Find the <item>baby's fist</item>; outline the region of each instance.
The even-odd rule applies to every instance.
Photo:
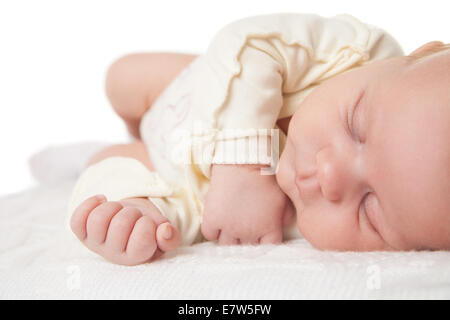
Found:
[[[217,240],[221,244],[234,244],[281,243],[282,237],[283,218],[286,221],[286,215],[294,215],[289,206],[289,201],[286,195],[282,192],[277,183],[274,175],[261,175],[259,165],[213,165],[210,187],[206,196],[201,230],[206,239],[212,241]]]

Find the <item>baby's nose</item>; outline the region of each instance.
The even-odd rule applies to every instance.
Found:
[[[357,167],[354,160],[351,155],[340,152],[338,153],[335,149],[330,147],[331,148],[326,148],[317,153],[316,159],[317,167],[317,180],[324,198],[330,201],[339,201],[343,199],[347,193],[349,193],[354,190],[359,180],[358,176],[356,173]]]
[[[295,183],[300,196],[303,201],[307,201],[315,197],[320,194],[321,187],[317,178],[316,171],[305,173],[307,172],[296,173]]]

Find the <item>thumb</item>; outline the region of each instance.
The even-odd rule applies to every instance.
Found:
[[[173,226],[169,222],[165,222],[158,225],[156,232],[156,237],[158,248],[164,252],[176,249],[180,245],[181,237],[179,231]]]

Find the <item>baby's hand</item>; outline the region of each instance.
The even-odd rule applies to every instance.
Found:
[[[275,175],[262,175],[260,171],[261,165],[213,165],[210,187],[206,196],[201,230],[206,239],[213,241],[217,239],[220,244],[235,244],[278,243],[282,241],[282,226],[293,218],[294,212],[288,198],[281,190],[276,181]]]

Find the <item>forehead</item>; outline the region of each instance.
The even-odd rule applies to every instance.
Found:
[[[442,225],[442,219],[450,220],[450,99],[448,89],[450,85],[450,75],[442,71],[443,64],[435,65],[415,64],[404,66],[397,74],[385,77],[385,81],[377,80],[370,90],[370,143],[369,174],[378,194],[389,224],[401,230],[405,239],[415,239],[421,236],[421,231],[427,226],[439,229]]]

